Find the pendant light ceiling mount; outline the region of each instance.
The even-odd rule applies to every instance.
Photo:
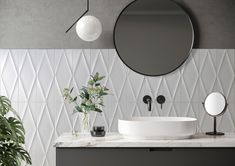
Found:
[[[68,33],[73,27],[76,23],[76,32],[79,37],[83,40],[88,42],[95,41],[97,39],[98,39],[102,32],[102,25],[99,20],[99,19],[94,16],[90,15],[86,15],[89,10],[89,4],[90,6],[89,0],[87,0],[87,8],[85,12],[67,29],[65,33]]]

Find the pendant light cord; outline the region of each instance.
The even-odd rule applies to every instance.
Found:
[[[89,10],[89,0],[87,0],[87,8],[85,12],[71,25],[66,31],[65,33],[69,32],[72,27],[86,14]]]

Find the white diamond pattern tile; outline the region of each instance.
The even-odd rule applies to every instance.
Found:
[[[62,92],[63,88],[68,87],[69,87],[72,79],[72,73],[71,69],[72,70],[70,65],[69,60],[64,51],[62,54],[58,56],[56,55],[55,54],[56,58],[55,59],[59,58],[58,64],[56,64],[56,69],[55,73],[56,75],[56,79],[55,79],[60,89],[62,95]]]
[[[40,89],[42,93],[44,98],[47,98],[49,94],[50,90],[52,86],[53,80],[53,73],[50,62],[48,58],[48,56],[42,55],[44,56],[37,73],[38,77],[37,82],[38,80],[38,83],[42,86],[40,86],[41,88]]]
[[[121,118],[129,118],[135,116],[190,116],[198,118],[198,131],[207,131],[211,130],[212,124],[212,118],[206,114],[201,103],[209,92],[216,91],[221,91],[227,98],[229,103],[228,110],[218,121],[219,129],[225,131],[235,131],[235,84],[234,80],[235,64],[235,50],[211,50],[203,49],[193,50],[190,56],[183,66],[168,75],[157,77],[148,77],[140,75],[127,68],[120,60],[115,50],[111,49],[94,50],[86,49],[51,50],[35,49],[14,50],[0,49],[0,89],[1,95],[6,95],[12,100],[15,107],[23,121],[26,131],[26,148],[29,150],[33,160],[33,166],[55,166],[55,149],[52,142],[61,134],[72,130],[72,128],[79,129],[79,119],[77,115],[72,114],[72,107],[63,101],[62,94],[63,87],[75,87],[76,91],[88,81],[90,75],[99,72],[106,77],[103,83],[111,90],[111,94],[106,97],[104,111],[102,115],[94,113],[91,116],[92,124],[100,124],[105,125],[108,131],[117,131],[117,120]],[[153,100],[152,107],[152,111],[148,113],[146,104],[143,104],[142,99],[145,94],[151,95]],[[157,95],[163,95],[167,98],[162,110],[156,100]]]
[[[22,98],[21,96],[20,101],[26,102],[32,99],[33,100],[31,97],[32,93],[32,89],[36,80],[36,73],[33,66],[30,55],[29,56],[28,51],[25,55],[21,56],[19,56],[20,61],[23,62],[20,64],[19,62],[19,94],[22,94]],[[27,98],[24,98],[25,97]]]
[[[214,64],[214,59],[216,59],[216,56],[209,50],[207,50],[207,56],[203,57],[202,58],[202,62],[201,60],[202,66],[202,71],[201,69],[199,78],[201,82],[201,87],[205,94],[208,94],[209,92],[214,90],[214,88],[216,80],[217,73],[216,72],[216,67],[217,67],[215,63]]]
[[[50,143],[53,135],[54,128],[53,123],[50,117],[51,117],[49,112],[47,108],[48,107],[44,107],[42,116],[40,118],[40,122],[38,124],[38,132],[40,133],[40,137],[42,141],[44,149],[48,150],[49,146]]]
[[[223,91],[225,96],[228,97],[230,95],[232,86],[234,79],[234,77],[230,77],[234,75],[233,70],[233,68],[227,51],[224,51],[224,56],[221,57],[223,57],[219,63],[219,69],[217,73],[218,77],[218,79],[217,80],[221,88],[221,91]]]
[[[90,73],[87,62],[85,56],[88,56],[82,51],[78,54],[80,55],[76,55],[76,54],[72,56],[74,58],[72,58],[75,65],[73,65],[74,67],[73,73],[75,77],[74,78],[74,83],[77,89],[78,89],[82,86],[86,84],[88,79],[89,79]]]
[[[2,94],[7,96],[13,100],[13,101],[17,101],[18,94],[17,93],[18,91],[16,90],[17,78],[18,80],[17,73],[16,64],[14,62],[12,56],[9,51],[7,58],[6,56],[6,58],[5,62],[1,68],[1,83],[2,87],[1,90]]]
[[[190,56],[186,62],[186,64],[182,71],[182,83],[183,83],[186,90],[187,91],[188,99],[193,101],[197,101],[198,99],[198,94],[195,90],[197,84],[198,78],[198,70],[193,56]]]

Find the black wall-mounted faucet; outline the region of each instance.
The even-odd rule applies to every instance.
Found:
[[[148,104],[148,111],[151,111],[151,107],[152,99],[149,95],[145,95],[143,98],[143,102],[146,104]]]
[[[160,103],[161,106],[161,110],[162,108],[163,103],[164,104],[166,100],[164,96],[163,95],[159,95],[156,99],[159,105]]]

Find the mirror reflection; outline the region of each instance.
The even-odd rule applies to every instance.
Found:
[[[137,72],[144,75],[154,76],[163,75],[173,71],[183,64],[189,55],[192,48],[194,35],[191,21],[188,15],[182,8],[172,1],[168,0],[136,0],[127,6],[121,13],[116,22],[114,32],[114,44],[118,54],[121,59],[128,67]]]
[[[222,112],[223,114],[225,110],[227,103],[226,105],[226,100],[224,96],[220,93],[218,92],[214,92],[210,94],[209,94],[206,98],[204,105],[206,111],[209,115],[214,116],[218,116],[222,114]]]

